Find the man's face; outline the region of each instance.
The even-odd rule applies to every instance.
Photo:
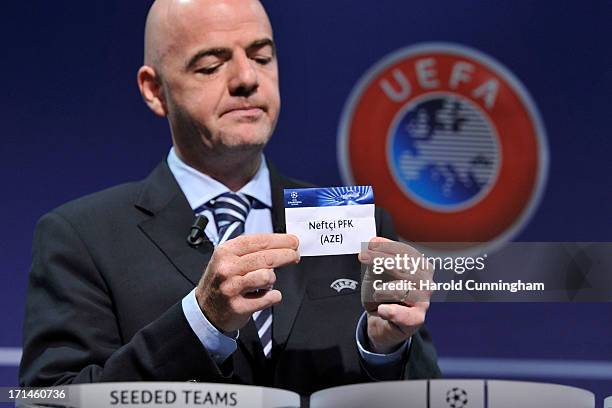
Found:
[[[260,3],[255,0],[199,0],[179,1],[166,9],[167,15],[167,46],[160,58],[162,81],[168,114],[176,144],[183,149],[217,151],[228,149],[262,147],[269,139],[275,127],[280,107],[277,61],[270,23]]]

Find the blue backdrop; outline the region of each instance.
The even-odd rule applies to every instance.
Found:
[[[336,136],[342,108],[357,79],[370,67],[391,51],[423,41],[450,41],[478,49],[500,61],[522,81],[537,103],[547,130],[550,153],[549,177],[545,193],[536,213],[517,239],[537,241],[611,241],[612,166],[610,158],[612,75],[612,52],[608,44],[612,34],[612,2],[605,0],[550,2],[465,0],[400,1],[316,0],[304,2],[264,1],[272,20],[279,52],[283,106],[278,128],[266,153],[284,173],[322,185],[341,184],[336,155]],[[42,214],[61,203],[121,182],[142,178],[168,153],[170,140],[167,122],[152,115],[141,101],[134,78],[142,60],[143,26],[149,2],[109,0],[60,2],[33,0],[5,3],[0,28],[2,47],[2,180],[2,275],[0,279],[0,356],[6,356],[0,367],[0,385],[16,385],[16,367],[11,352],[20,346],[25,293],[34,224]],[[612,304],[434,304],[427,320],[448,376],[524,378],[572,384],[598,392],[599,397],[612,393]],[[519,377],[504,369],[474,371],[469,367],[500,357],[524,364]],[[598,377],[576,369],[598,361],[605,372]],[[547,371],[529,369],[544,366],[538,359],[560,364]]]

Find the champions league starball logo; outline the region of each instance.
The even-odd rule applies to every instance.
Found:
[[[525,88],[511,72],[493,59],[474,49],[447,43],[426,43],[397,51],[376,64],[356,85],[344,109],[338,135],[339,162],[344,183],[372,185],[375,190],[378,204],[388,209],[392,214],[400,235],[409,241],[430,242],[478,242],[492,244],[503,242],[514,236],[527,221],[537,205],[545,184],[548,165],[548,153],[545,131],[534,103]]]
[[[467,407],[468,401],[468,396],[466,391],[457,387],[455,387],[448,391],[447,390],[446,399],[447,404],[451,408],[462,408]]]

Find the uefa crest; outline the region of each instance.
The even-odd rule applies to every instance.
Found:
[[[523,85],[508,69],[490,57],[474,49],[447,43],[425,43],[400,50],[386,57],[367,72],[355,87],[344,108],[338,134],[338,153],[343,181],[348,184],[372,185],[376,191],[377,203],[390,211],[401,238],[417,242],[474,242],[498,244],[512,238],[528,220],[535,209],[545,186],[548,166],[548,150],[544,127],[534,103]]]

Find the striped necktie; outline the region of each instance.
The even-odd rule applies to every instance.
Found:
[[[227,192],[210,201],[213,212],[218,233],[218,245],[223,243],[244,233],[245,229],[245,222],[248,214],[251,208],[251,201],[245,194],[237,193]]]
[[[242,193],[237,193],[227,192],[210,201],[211,208],[212,207],[219,238],[218,245],[223,243],[244,233],[245,229],[245,222],[252,205],[251,199]],[[270,307],[261,311],[255,312],[252,317],[256,326],[263,349],[264,354],[268,359],[271,355],[272,345],[272,312]]]

